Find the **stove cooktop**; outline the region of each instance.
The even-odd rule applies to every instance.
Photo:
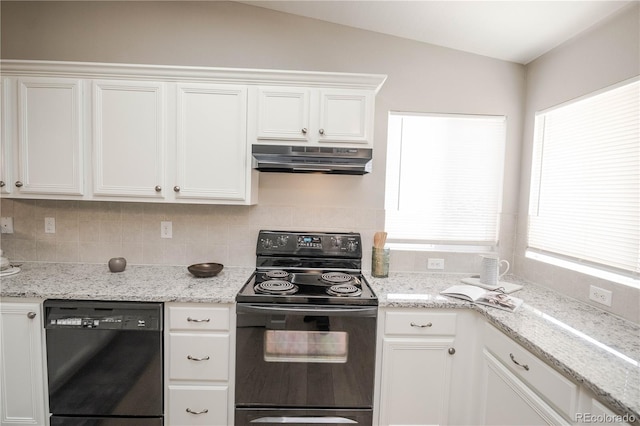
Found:
[[[377,305],[377,298],[361,273],[362,247],[360,233],[332,233],[277,231],[260,231],[256,251],[256,270],[236,296],[237,302],[274,303],[361,305]]]

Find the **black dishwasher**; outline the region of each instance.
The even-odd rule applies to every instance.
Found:
[[[50,426],[161,426],[163,422],[163,303],[56,300],[45,300],[44,305],[47,358],[50,419]]]

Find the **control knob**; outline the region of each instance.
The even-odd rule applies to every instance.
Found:
[[[288,239],[288,237],[284,235],[280,235],[277,239],[277,242],[279,246],[286,246]]]
[[[347,244],[347,251],[351,252],[355,252],[357,249],[357,242],[355,241],[349,241]]]
[[[265,239],[261,239],[261,246],[266,249],[270,248],[273,246],[273,242],[272,240],[268,238],[263,238]]]

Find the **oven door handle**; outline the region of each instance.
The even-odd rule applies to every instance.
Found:
[[[272,423],[283,424],[291,423],[300,424],[356,424],[359,422],[343,417],[299,417],[280,416],[276,417],[261,417],[250,421],[250,423],[265,423],[274,424]]]
[[[365,317],[377,317],[377,306],[332,307],[328,306],[316,307],[308,305],[265,305],[240,303],[236,305],[236,312],[241,313],[286,314],[303,315],[317,315],[321,314],[325,315],[336,316]]]

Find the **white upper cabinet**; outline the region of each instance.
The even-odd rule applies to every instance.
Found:
[[[346,142],[366,144],[372,144],[374,104],[374,94],[370,91],[342,90],[321,90],[319,94],[320,98],[320,107],[318,131],[318,141],[323,142]]]
[[[97,196],[145,197],[162,199],[164,195],[166,135],[165,126],[166,122],[164,84],[156,82],[95,80],[93,84],[93,193]]]
[[[11,142],[14,138],[11,133],[15,127],[10,123],[13,123],[13,114],[15,111],[15,106],[11,103],[16,99],[11,94],[12,88],[12,80],[7,78],[2,78],[0,86],[0,94],[1,98],[0,107],[0,117],[1,115],[0,130],[0,194],[10,194],[12,186],[12,147]]]
[[[338,146],[351,145],[356,146],[373,145],[374,100],[375,92],[371,90],[331,89],[316,89],[300,87],[258,87],[257,93],[254,141],[260,143],[294,144],[300,142],[311,144],[332,144]]]
[[[251,169],[247,154],[246,130],[247,120],[247,86],[231,85],[200,84],[177,84],[177,148],[176,181],[172,189],[177,199],[211,199],[244,200],[247,193],[247,182],[251,177]]]
[[[245,205],[257,203],[258,172],[252,168],[252,143],[314,145],[339,147],[372,146],[374,98],[386,77],[382,75],[171,66],[10,60],[0,60],[2,79],[0,174],[0,195],[11,198],[30,198]]]
[[[302,88],[272,87],[260,87],[257,92],[258,102],[257,129],[257,139],[266,140],[308,141],[310,134],[309,130],[310,110],[310,90]]]
[[[70,196],[82,196],[84,192],[84,171],[82,127],[82,80],[69,78],[29,77],[16,78],[17,89],[15,103],[12,98],[13,91],[5,83],[5,98],[3,102],[9,119],[3,132],[6,140],[8,153],[13,150],[15,168],[12,181],[5,184],[13,186],[11,192],[18,196],[47,195],[55,194]],[[11,115],[12,106],[16,108],[17,114]]]

